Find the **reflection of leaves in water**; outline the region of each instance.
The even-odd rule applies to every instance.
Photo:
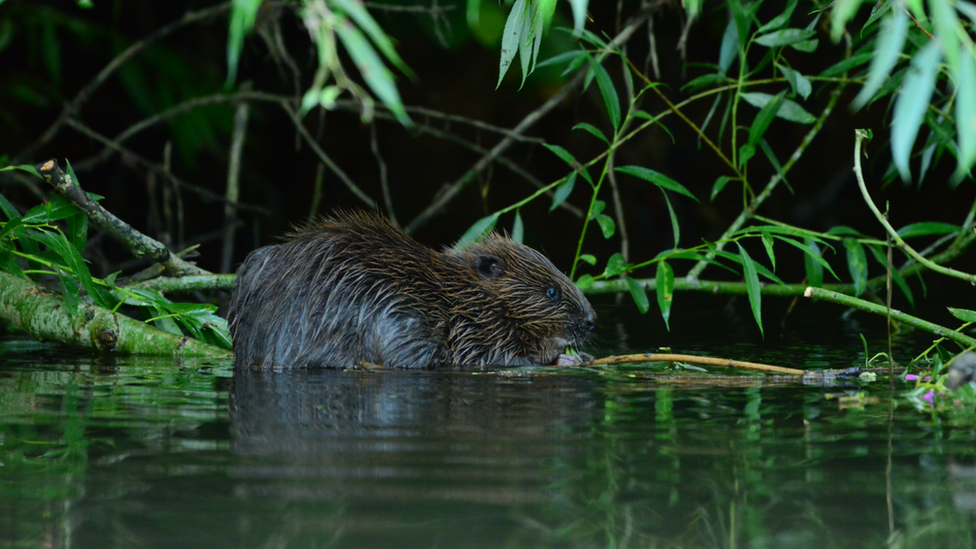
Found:
[[[663,368],[616,367],[597,370],[542,368],[457,370],[429,372],[367,371],[232,372],[231,365],[127,358],[119,360],[83,358],[56,365],[8,361],[0,385],[0,481],[0,521],[0,532],[16,532],[24,546],[39,545],[44,536],[74,540],[73,547],[150,545],[170,546],[213,539],[215,520],[227,525],[211,547],[257,545],[276,540],[280,546],[422,546],[426,545],[480,547],[624,547],[825,546],[843,537],[849,546],[881,546],[887,537],[885,462],[892,454],[898,528],[912,546],[969,538],[968,515],[954,504],[973,492],[971,482],[944,483],[947,456],[964,466],[976,456],[972,441],[973,405],[920,412],[903,404],[903,383],[892,408],[889,391],[867,386],[860,389],[881,403],[843,410],[824,393],[844,394],[843,388],[763,383],[740,375],[724,386]],[[796,364],[803,358],[766,355],[754,358]]]

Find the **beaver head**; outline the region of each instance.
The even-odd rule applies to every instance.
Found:
[[[586,345],[595,328],[596,315],[591,305],[575,285],[540,252],[505,237],[493,233],[457,252],[444,252],[460,258],[465,280],[470,282],[468,290],[458,290],[458,298],[451,308],[455,322],[450,340],[456,344],[452,350],[456,360],[463,364],[551,364],[568,347],[579,349]]]

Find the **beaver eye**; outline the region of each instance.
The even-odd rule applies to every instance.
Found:
[[[547,290],[546,294],[552,301],[556,301],[560,299],[561,295],[559,288],[551,287]]]

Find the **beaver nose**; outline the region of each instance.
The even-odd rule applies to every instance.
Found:
[[[596,315],[593,311],[589,311],[584,320],[584,328],[590,332],[594,332],[596,328]]]

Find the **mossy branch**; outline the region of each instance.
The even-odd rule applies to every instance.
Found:
[[[234,357],[231,352],[199,341],[187,336],[177,336],[93,304],[80,306],[77,317],[71,318],[61,296],[33,284],[29,281],[0,271],[0,318],[27,332],[31,336],[41,341],[54,341],[75,345],[102,352],[107,352],[229,359]]]
[[[207,275],[209,272],[181,259],[173,254],[165,245],[139,232],[89,198],[73,178],[64,172],[55,160],[51,159],[34,167],[41,177],[80,209],[94,222],[127,245],[136,258],[146,255],[163,266],[175,276],[190,275]]]
[[[229,291],[233,286],[235,275],[231,274],[210,274],[208,275],[200,275],[177,277],[161,277],[135,283],[124,287],[126,289],[145,289],[157,291],[161,293],[185,293],[210,290],[224,290]]]
[[[976,345],[976,339],[946,327],[918,318],[895,309],[890,309],[890,317],[894,320],[950,340],[965,348]],[[883,305],[873,303],[851,296],[820,288],[808,287],[803,295],[808,298],[821,299],[884,317],[888,315],[888,309]]]

